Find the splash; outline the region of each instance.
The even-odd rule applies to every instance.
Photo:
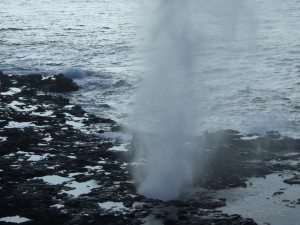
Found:
[[[187,1],[181,0],[174,0],[170,1],[162,1],[158,8],[156,13],[157,23],[154,27],[153,32],[152,50],[150,63],[151,67],[149,74],[138,96],[136,114],[135,112],[136,121],[135,128],[140,133],[134,142],[138,142],[136,160],[140,160],[146,157],[146,164],[142,170],[135,171],[136,179],[141,181],[138,187],[138,192],[147,197],[165,200],[176,198],[183,186],[191,181],[193,175],[193,171],[189,162],[189,157],[186,153],[184,147],[184,139],[186,132],[192,130],[193,115],[194,111],[193,90],[191,81],[193,76],[193,58],[191,49],[189,7]]]
[[[195,38],[197,32],[195,30],[198,21],[191,17],[193,7],[200,5],[196,1],[178,0],[163,0],[159,4],[155,13],[155,21],[152,31],[151,49],[148,76],[146,77],[141,89],[137,95],[134,117],[133,129],[138,133],[133,140],[133,145],[135,152],[135,161],[144,163],[142,167],[137,167],[133,173],[138,184],[137,188],[139,193],[147,197],[164,200],[176,199],[185,186],[191,184],[195,175],[195,167],[192,154],[193,150],[188,147],[189,143],[189,139],[195,132],[199,126],[198,122],[204,105],[200,100],[206,93],[199,88],[199,80],[201,84],[201,75],[195,73],[195,59],[199,44],[202,40],[200,35]],[[215,0],[215,4],[219,3]]]

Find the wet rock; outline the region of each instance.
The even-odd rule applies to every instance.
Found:
[[[189,215],[187,214],[179,214],[177,215],[178,219],[178,220],[183,221],[188,221],[189,219]]]
[[[225,206],[226,205],[225,200],[226,199],[213,199],[212,197],[204,196],[203,197],[197,200],[198,201],[193,201],[189,202],[189,206],[191,206],[195,208],[208,209],[214,209]]]
[[[166,225],[172,225],[177,224],[178,220],[176,220],[171,218],[167,218],[163,220],[163,224]]]
[[[55,76],[44,79],[41,75],[33,74],[28,76],[15,76],[0,75],[0,91],[8,91],[10,87],[19,87],[21,91],[15,94],[7,95],[0,95],[1,105],[6,106],[14,101],[18,103],[17,107],[0,107],[0,137],[6,137],[0,140],[0,159],[1,183],[0,188],[1,208],[0,217],[12,215],[22,215],[32,220],[25,224],[94,224],[103,224],[108,221],[113,224],[130,224],[127,216],[117,216],[111,215],[99,217],[93,216],[101,214],[98,204],[99,199],[92,197],[99,193],[103,193],[107,201],[125,202],[125,207],[131,207],[135,201],[129,198],[125,199],[117,194],[119,188],[114,188],[114,181],[107,177],[99,163],[101,157],[106,159],[108,164],[107,171],[115,179],[128,177],[120,167],[122,156],[106,150],[114,145],[106,139],[83,133],[74,126],[65,124],[75,122],[72,117],[82,117],[84,129],[92,129],[93,124],[102,122],[115,123],[111,120],[99,118],[88,114],[79,106],[65,107],[70,104],[68,99],[61,96],[52,96],[47,93],[43,95],[39,91],[47,84],[53,85],[46,92],[53,90],[63,92],[77,89],[71,81],[61,76]],[[73,186],[74,182],[82,186],[80,190],[87,190],[77,197],[63,192],[76,191]],[[51,176],[66,180],[58,183],[51,184]],[[107,188],[102,190],[97,182],[102,179]],[[15,123],[17,127],[5,127],[11,122]],[[122,188],[127,191],[127,186],[122,183]],[[86,215],[81,214],[88,211]],[[118,161],[118,165],[114,165]],[[90,196],[85,198],[82,196]]]
[[[66,77],[62,74],[51,76],[44,78],[42,75],[38,74],[33,74],[18,76],[20,75],[14,75],[10,77],[6,75],[2,74],[1,78],[1,83],[3,83],[7,86],[13,84],[13,82],[15,87],[22,87],[26,86],[27,88],[40,90],[47,94],[49,92],[68,92],[75,91],[79,90],[79,86],[74,83],[72,79]]]
[[[286,179],[282,182],[286,182],[285,183],[293,185],[294,184],[300,184],[300,175],[295,175],[294,177],[287,179]]]
[[[36,89],[30,89],[32,88],[28,89],[24,89],[22,90],[20,95],[23,96],[21,95],[28,97],[34,97],[32,96],[36,95],[37,91]]]
[[[277,191],[279,192],[274,192],[272,196],[275,197],[275,196],[279,196],[285,193],[281,191]]]
[[[62,74],[54,76],[54,80],[51,80],[49,83],[50,86],[49,91],[60,92],[66,92],[75,91],[79,90],[79,87],[74,83],[72,79],[66,77]]]
[[[70,101],[63,96],[48,95],[52,91],[73,91],[78,89],[71,80],[61,75],[46,77],[36,74],[27,76],[0,76],[0,91],[7,91],[12,87],[19,87],[22,91],[11,95],[0,95],[1,106],[6,106],[0,108],[0,137],[6,137],[0,140],[0,168],[1,172],[0,197],[0,217],[12,215],[21,215],[32,220],[26,224],[130,224],[139,224],[150,215],[158,219],[165,224],[214,224],[252,225],[256,224],[252,219],[245,219],[238,215],[229,215],[218,212],[218,208],[226,205],[226,199],[220,199],[202,194],[186,199],[181,199],[165,202],[159,200],[149,199],[136,193],[135,184],[130,174],[130,159],[132,152],[107,151],[119,142],[115,140],[100,136],[93,126],[96,122],[100,126],[106,126],[110,129],[101,128],[103,132],[123,130],[111,119],[101,118],[88,114],[79,106],[70,106]],[[274,171],[278,171],[293,168],[287,165],[275,165],[269,162],[296,159],[297,155],[284,156],[287,151],[299,152],[300,141],[280,136],[279,132],[271,132],[254,139],[254,135],[245,137],[235,130],[227,130],[213,133],[207,133],[200,137],[188,137],[195,159],[199,159],[199,165],[205,164],[205,168],[199,167],[199,177],[195,185],[212,189],[216,189],[236,187],[245,187],[247,178],[253,176],[263,176]],[[99,206],[99,203],[116,204],[110,209],[104,209]],[[16,107],[8,106],[15,100],[23,104]],[[16,127],[6,127],[12,122],[16,123]],[[74,117],[80,117],[82,122],[78,122]],[[295,177],[294,182],[299,178]],[[122,166],[126,162],[126,166]]]

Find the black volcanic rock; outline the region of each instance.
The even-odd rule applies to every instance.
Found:
[[[43,84],[45,88],[49,87],[49,91],[52,92],[68,92],[75,91],[79,90],[79,87],[74,83],[72,79],[69,78],[64,76],[63,74],[61,74],[53,76],[53,78],[48,78],[44,80],[43,80],[42,84]]]
[[[294,177],[287,179],[286,178],[283,182],[287,183],[288,184],[300,184],[300,175],[295,175]]]
[[[184,151],[190,151],[192,156],[196,163],[195,168],[198,173],[195,184],[210,189],[220,189],[236,187],[247,187],[246,180],[250,177],[262,177],[268,174],[280,171],[289,170],[293,171],[300,170],[300,164],[291,165],[288,160],[298,160],[300,147],[300,140],[282,136],[277,131],[270,131],[265,134],[259,135],[251,135],[245,136],[236,131],[230,130],[225,130],[211,133],[207,132],[202,136],[185,139],[191,146]],[[133,136],[132,143],[132,151],[137,151],[137,149],[143,147],[139,141],[140,136],[149,136],[155,140],[155,134],[139,134]],[[298,179],[294,178],[286,181],[286,183],[297,183]],[[281,163],[285,161],[286,159],[287,163]],[[162,136],[158,134],[157,136]]]
[[[3,86],[7,87],[11,85],[15,87],[19,87],[20,88],[25,86],[28,88],[33,88],[42,91],[46,93],[51,92],[70,92],[79,90],[79,86],[75,83],[74,83],[72,79],[66,77],[62,74],[45,77],[39,74],[19,75],[13,75],[9,76],[2,74],[0,77],[1,87],[0,91],[4,91]]]
[[[131,174],[133,153],[139,147],[134,136],[132,145],[127,152],[113,151],[112,147],[121,143],[115,138],[109,138],[101,133],[123,130],[116,122],[108,118],[101,118],[87,113],[78,105],[74,105],[63,96],[49,95],[51,91],[60,92],[75,91],[79,88],[72,80],[61,75],[46,77],[36,74],[25,76],[8,76],[0,73],[0,173],[0,218],[18,215],[30,219],[26,224],[36,225],[41,224],[81,225],[90,224],[141,224],[150,216],[165,224],[186,224],[253,225],[257,224],[251,219],[245,219],[238,215],[228,215],[217,210],[226,205],[226,199],[215,197],[202,193],[166,202],[146,198],[136,193],[136,186]],[[300,141],[281,136],[276,131],[257,136],[244,136],[233,129],[211,133],[207,133],[200,137],[188,137],[194,158],[199,159],[198,164],[199,177],[195,185],[211,189],[218,189],[234,187],[245,187],[247,178],[253,176],[263,176],[275,171],[292,170],[300,170],[298,165],[276,164],[270,162],[296,159],[299,153]],[[296,183],[300,179],[296,176],[286,183]],[[11,90],[11,94],[1,94]]]
[[[87,114],[80,106],[70,104],[69,100],[61,96],[55,96],[39,93],[44,84],[50,84],[60,91],[68,91],[77,89],[72,80],[59,76],[45,79],[41,75],[35,74],[27,76],[14,76],[0,75],[1,86],[0,95],[0,170],[1,174],[0,195],[0,218],[17,215],[31,219],[26,224],[93,224],[88,221],[96,221],[101,224],[101,217],[105,221],[108,216],[113,223],[117,221],[115,216],[107,213],[97,219],[92,215],[101,215],[104,211],[97,205],[101,198],[88,198],[84,200],[70,196],[62,191],[68,191],[74,189],[61,183],[51,185],[44,181],[42,177],[58,176],[68,180],[80,183],[91,182],[101,190],[89,193],[106,193],[97,183],[101,179],[112,177],[117,180],[120,175],[125,180],[130,178],[121,167],[121,157],[114,153],[106,150],[113,146],[111,140],[93,135],[99,132],[91,126],[97,123],[109,124],[115,121]],[[106,174],[101,169],[101,157],[104,164],[115,165],[117,161],[119,166],[114,166],[113,170]],[[119,215],[118,220],[129,225],[129,220]],[[109,126],[102,125],[101,130],[111,131]],[[64,204],[62,209],[54,206],[58,204]],[[1,94],[11,89],[16,90],[9,93]],[[70,173],[80,173],[77,175],[69,176]],[[121,189],[125,190],[122,183]],[[86,133],[80,131],[86,129]],[[114,185],[112,180],[110,186]],[[123,185],[126,187],[127,181]]]

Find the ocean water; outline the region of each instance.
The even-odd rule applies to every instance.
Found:
[[[200,132],[206,130],[235,129],[245,133],[263,133],[269,130],[279,130],[282,134],[295,137],[299,136],[300,114],[300,41],[300,0],[271,0],[236,1],[235,7],[229,7],[224,0],[200,1],[194,0],[191,13],[198,22],[194,28],[194,51],[196,62],[195,72],[199,89],[199,105],[202,109],[197,122]],[[83,87],[81,91],[69,95],[73,102],[80,104],[87,110],[100,116],[109,117],[125,124],[133,106],[136,89],[145,73],[143,58],[145,54],[141,51],[143,43],[142,33],[148,21],[140,16],[147,11],[147,1],[131,0],[59,0],[45,0],[41,1],[29,0],[0,0],[0,69],[6,73],[25,74],[35,72],[47,75],[63,72],[72,77]]]

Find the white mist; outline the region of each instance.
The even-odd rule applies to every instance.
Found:
[[[207,93],[201,89],[201,72],[196,75],[194,63],[201,46],[207,47],[201,42],[210,41],[196,24],[201,22],[191,18],[193,7],[207,8],[211,11],[220,11],[212,6],[220,5],[221,0],[214,0],[210,4],[205,1],[171,0],[162,0],[158,5],[151,20],[155,21],[151,30],[149,54],[148,73],[136,97],[136,106],[133,115],[133,129],[136,133],[133,143],[135,151],[135,161],[146,163],[142,166],[136,167],[133,173],[137,182],[138,193],[150,198],[165,200],[175,199],[186,185],[191,184],[195,175],[195,167],[188,144],[187,137],[195,132],[199,126],[199,119],[203,116],[202,109],[205,105],[202,101]],[[223,17],[230,21],[236,21],[236,15],[232,16],[232,11],[223,14],[219,13],[218,16]],[[234,23],[229,25],[231,35],[234,36],[235,28]],[[237,6],[236,0],[232,0],[230,4]],[[238,9],[230,7],[234,12]],[[196,165],[198,170],[200,165]]]
[[[136,160],[146,159],[146,165],[133,173],[136,175],[136,180],[140,181],[138,188],[138,192],[146,197],[167,200],[176,198],[185,184],[191,182],[193,175],[193,170],[190,164],[190,160],[184,148],[184,140],[185,134],[193,130],[192,124],[195,112],[194,108],[195,104],[193,97],[193,64],[192,47],[190,37],[190,31],[189,8],[188,1],[182,0],[165,0],[160,3],[155,14],[156,18],[156,23],[152,29],[153,37],[151,45],[150,64],[149,73],[138,95],[136,110],[134,114],[135,126],[133,128],[139,132],[134,142],[138,142]]]

